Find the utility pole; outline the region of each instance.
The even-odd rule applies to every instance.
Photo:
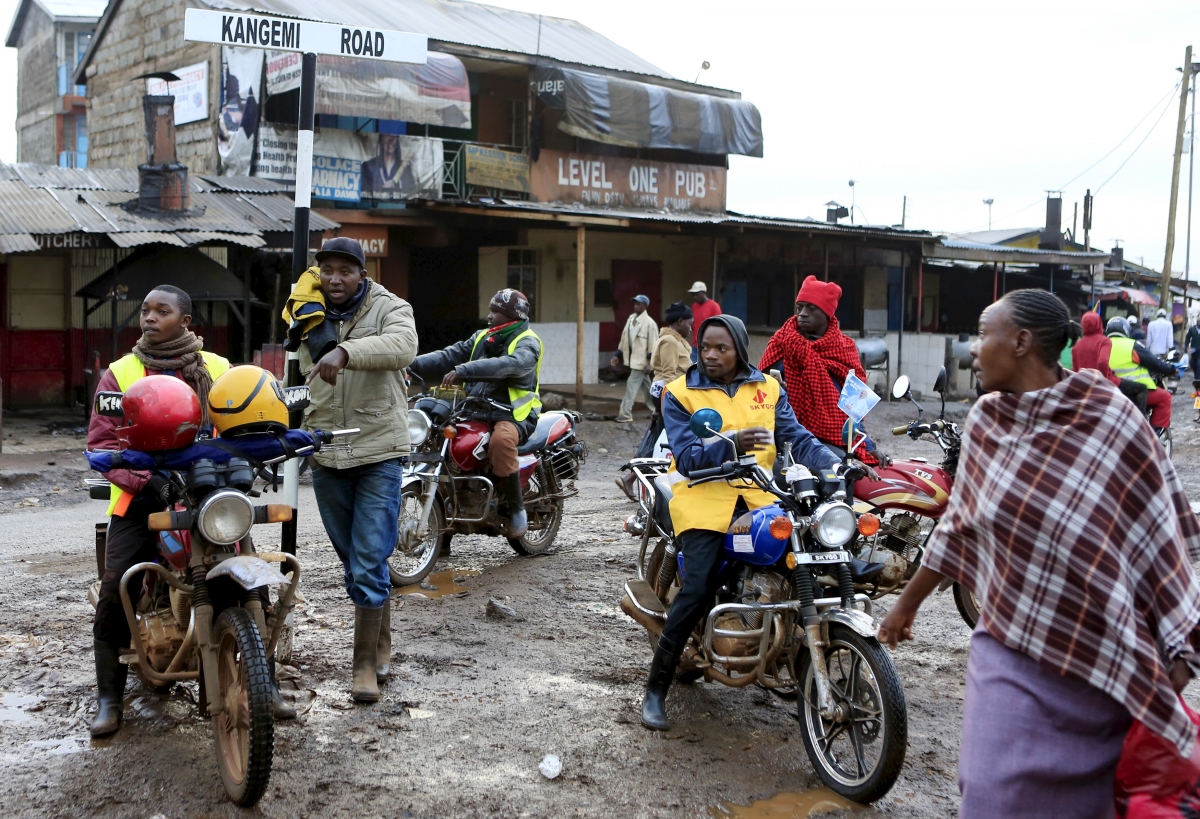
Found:
[[[983,199],[983,203],[988,206],[988,230],[990,231],[992,228],[992,207],[994,202],[994,198]]]
[[[1083,223],[1085,252],[1090,252],[1090,231],[1092,223],[1092,207],[1093,203],[1092,196],[1089,189],[1087,189],[1084,200],[1084,208]],[[1095,304],[1095,264],[1089,265],[1090,292],[1090,297],[1089,308]]]
[[[1190,281],[1190,247],[1192,220],[1193,181],[1194,157],[1196,148],[1195,135],[1195,84],[1192,82],[1191,93],[1191,112],[1189,128],[1189,180],[1185,260],[1184,293],[1184,304],[1189,305],[1188,292]],[[1193,63],[1190,67],[1193,78],[1200,65]]]
[[[1192,45],[1186,46],[1178,117],[1169,206],[1169,216],[1165,254],[1162,275],[1160,306],[1169,310],[1171,302],[1170,286],[1171,278],[1171,267],[1175,238],[1175,224],[1177,215],[1178,193],[1184,132],[1186,120],[1189,85],[1192,77]]]

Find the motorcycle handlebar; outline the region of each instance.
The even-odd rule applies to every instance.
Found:
[[[724,462],[721,466],[711,468],[696,470],[692,471],[688,477],[690,481],[694,481],[717,477],[726,477],[735,473],[740,465],[738,462],[734,461]]]
[[[909,425],[900,425],[902,426],[897,426],[892,429],[892,434],[895,436],[904,435],[908,433],[909,429]]]

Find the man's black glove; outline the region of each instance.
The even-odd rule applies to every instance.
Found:
[[[867,469],[866,465],[856,460],[852,459],[838,468],[839,476],[848,482],[856,481],[867,476]]]
[[[150,477],[145,488],[145,493],[159,501],[165,506],[170,507],[177,498],[175,489],[170,480],[160,475],[156,474]]]

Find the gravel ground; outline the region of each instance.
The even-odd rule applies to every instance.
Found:
[[[402,596],[396,602],[394,677],[375,706],[352,705],[348,695],[353,613],[308,487],[303,488],[300,527],[303,604],[293,663],[283,684],[306,711],[298,721],[277,725],[274,775],[268,792],[254,811],[240,811],[226,800],[218,777],[209,723],[196,717],[194,684],[159,695],[130,680],[124,728],[112,739],[92,742],[85,732],[94,697],[87,584],[94,578],[92,524],[103,519],[103,507],[74,489],[83,476],[75,454],[51,451],[3,456],[0,462],[0,799],[5,816],[185,817],[408,816],[768,816],[766,802],[749,811],[735,807],[773,798],[770,816],[804,815],[830,807],[803,750],[793,704],[755,688],[733,689],[709,683],[676,686],[668,702],[675,727],[664,735],[645,731],[637,721],[642,685],[651,654],[643,631],[616,606],[625,580],[633,576],[637,543],[620,529],[632,508],[612,482],[617,469],[636,445],[641,427],[586,421],[581,432],[594,449],[551,556],[520,559],[501,539],[476,537],[455,539],[453,555],[438,568],[441,598]],[[909,746],[904,771],[890,795],[855,816],[946,817],[957,813],[956,769],[968,633],[948,593],[933,596],[917,622],[917,640],[894,654],[908,702]],[[1176,398],[1175,460],[1191,496],[1200,499],[1199,434],[1189,396]],[[910,407],[882,404],[867,421],[877,432],[910,419]],[[931,444],[889,438],[881,443],[893,456],[939,456]],[[552,782],[537,772],[547,753],[561,757],[564,773]],[[492,619],[484,614],[490,597],[512,608],[517,618]],[[265,546],[278,536],[276,527],[261,527],[255,537]],[[966,404],[951,404],[949,415],[964,417]],[[13,505],[36,495],[38,506]]]

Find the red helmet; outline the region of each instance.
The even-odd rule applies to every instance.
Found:
[[[149,452],[174,449],[189,446],[194,442],[201,425],[201,410],[198,396],[186,383],[175,377],[163,375],[150,375],[138,380],[124,392],[122,403],[125,424],[117,429],[123,448]]]

